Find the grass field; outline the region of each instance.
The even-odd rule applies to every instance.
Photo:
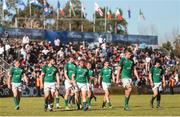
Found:
[[[71,111],[65,111],[63,107],[64,107],[64,102],[62,98],[61,98],[60,102],[62,107],[61,109],[56,109],[55,108],[53,112],[44,112],[43,107],[43,102],[44,102],[42,97],[23,97],[21,101],[20,110],[15,110],[14,107],[13,98],[0,98],[0,115],[9,116],[13,115],[16,116],[24,116],[22,115],[31,116],[91,116],[95,115],[100,116],[129,116],[133,115],[142,116],[147,116],[152,115],[161,116],[165,115],[172,116],[174,115],[179,116],[180,114],[180,95],[162,95],[162,99],[161,108],[159,109],[153,108],[155,109],[150,108],[149,99],[150,101],[151,96],[149,95],[132,95],[130,101],[130,105],[131,111],[127,112],[123,110],[124,96],[122,95],[113,95],[112,97],[111,95],[111,100],[113,107],[112,109],[102,109],[101,106],[103,97],[102,96],[98,96],[97,98],[97,102],[94,102],[94,99],[92,105],[92,109],[86,112],[82,111],[83,110],[77,111],[76,111],[74,106]]]

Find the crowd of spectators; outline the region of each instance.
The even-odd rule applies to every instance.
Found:
[[[118,63],[123,56],[124,58],[124,52],[127,48],[133,50],[133,55],[132,59],[133,59],[136,66],[141,79],[139,87],[143,88],[143,86],[149,85],[148,76],[149,70],[151,66],[154,62],[156,58],[160,59],[163,67],[166,71],[165,75],[168,86],[172,86],[179,85],[178,72],[177,65],[179,64],[175,57],[164,54],[161,50],[157,49],[152,49],[151,47],[147,47],[142,49],[137,45],[127,45],[108,43],[103,40],[95,43],[77,42],[69,42],[65,44],[60,42],[62,41],[57,38],[53,42],[49,42],[44,40],[40,40],[34,41],[30,40],[28,36],[25,35],[21,43],[6,43],[0,42],[0,57],[4,58],[9,64],[13,65],[13,61],[17,58],[22,59],[22,65],[25,69],[27,75],[29,79],[29,85],[39,87],[39,78],[41,71],[41,67],[45,64],[48,57],[51,56],[56,59],[56,66],[58,67],[61,78],[62,84],[64,79],[63,74],[63,68],[68,59],[69,56],[73,56],[77,61],[83,59],[91,62],[95,75],[95,77],[98,77],[99,71],[103,66],[103,61],[108,60],[113,68],[116,75],[117,69]],[[175,82],[170,82],[173,78]],[[0,77],[4,77],[3,76],[1,72]]]

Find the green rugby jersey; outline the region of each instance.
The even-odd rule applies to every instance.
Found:
[[[88,84],[90,79],[93,75],[93,70],[92,69],[88,69],[88,73],[87,82]],[[94,84],[94,80],[92,80],[91,83]]]
[[[12,82],[15,83],[20,83],[22,78],[22,76],[24,72],[25,71],[21,68],[17,67],[12,67],[10,70],[10,74],[12,77]]]
[[[133,71],[134,63],[132,60],[125,58],[121,58],[121,60],[119,62],[120,68],[121,66],[121,79],[126,78],[132,78]]]
[[[112,68],[110,67],[104,68],[106,67],[102,68],[100,72],[100,76],[102,77],[102,82],[109,83],[111,83],[112,75]]]
[[[154,83],[160,83],[162,80],[162,75],[164,74],[164,70],[160,67],[159,68],[154,66],[153,65],[150,69],[150,73],[152,74],[152,79]]]
[[[67,74],[70,80],[72,80],[72,75],[75,74],[76,66],[74,63],[69,62],[64,66],[64,70],[67,71]]]
[[[56,82],[56,78],[57,68],[54,66],[50,66],[46,65],[42,67],[42,71],[45,75],[44,78],[44,82]]]
[[[87,69],[79,66],[76,68],[76,74],[75,72],[76,79],[75,77],[76,81],[76,82],[81,83],[87,83],[88,71]]]

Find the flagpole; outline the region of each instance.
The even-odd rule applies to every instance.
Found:
[[[117,33],[117,19],[115,22],[115,33]]]
[[[70,12],[69,16],[70,14],[69,26],[69,31],[71,31],[71,8],[69,8],[69,14]],[[70,6],[71,2],[70,4],[71,0],[69,3],[69,7],[71,7],[71,4]]]
[[[5,13],[3,8],[2,12],[3,10],[2,15],[3,13],[3,22],[5,18]]]
[[[106,16],[106,12],[107,8],[105,6],[105,14],[104,12],[105,16],[105,19],[104,30],[106,32],[107,21]]]
[[[4,2],[3,0],[2,7],[2,26],[4,24],[5,14],[4,9],[5,11],[4,6]]]
[[[96,12],[94,7],[94,17],[93,18],[94,19],[94,24],[93,24],[93,32],[95,32],[97,30],[95,29],[96,27],[95,27],[95,24],[96,24]],[[95,7],[95,6],[94,6]]]
[[[43,19],[44,22],[43,25],[44,31],[46,27],[45,20],[46,22],[46,17],[44,13],[43,17],[44,21]],[[46,5],[47,5],[45,0],[43,0],[43,11],[45,6]],[[47,28],[48,28],[48,27],[47,26]]]
[[[30,26],[32,29],[32,16],[31,18],[32,14],[32,7],[30,1],[30,0],[29,1],[29,9],[30,21]]]
[[[85,31],[82,29],[84,28],[83,25],[83,13],[84,15],[83,11],[84,7],[83,3],[81,3],[81,20],[82,18],[81,23],[81,32]]]
[[[58,26],[59,18],[59,12],[58,14],[59,9],[57,9],[57,21],[56,26],[56,30],[58,30]]]
[[[31,19],[31,17],[32,12],[30,0],[29,1],[29,13]]]
[[[18,20],[16,16],[15,21],[15,27],[18,28],[18,25],[17,20]]]
[[[17,10],[18,15],[16,21],[16,27],[18,27],[19,14],[19,7]]]

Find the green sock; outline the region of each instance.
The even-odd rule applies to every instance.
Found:
[[[160,103],[161,97],[160,93],[158,93],[157,98],[157,107],[160,107]]]
[[[73,98],[73,96],[71,96],[68,98],[68,102],[70,105]]]
[[[91,106],[91,100],[89,96],[87,99],[88,106]]]
[[[80,98],[80,100],[79,104],[82,104],[82,98]]]
[[[85,109],[86,105],[86,102],[83,102],[83,106]]]
[[[158,99],[157,103],[157,107],[160,107],[160,101]]]
[[[108,101],[108,106],[112,106],[110,101],[109,103]]]
[[[152,105],[156,97],[153,97],[152,95],[151,101]]]
[[[103,101],[102,107],[105,107],[106,105],[106,101]]]
[[[44,102],[44,107],[47,108],[48,106],[48,99],[45,99]]]
[[[17,97],[14,97],[14,100],[15,106],[18,106],[18,101]]]
[[[19,106],[20,103],[20,97],[17,97],[17,102]]]
[[[56,97],[56,104],[59,104],[59,97]]]
[[[125,108],[129,107],[128,106],[128,101],[129,99],[127,98],[130,98],[125,96]]]
[[[129,95],[127,102],[128,100],[127,105],[129,105],[129,101],[130,97]]]
[[[65,104],[66,108],[68,105],[68,101],[69,100],[65,99]]]
[[[91,105],[92,98],[90,96],[90,103]]]

